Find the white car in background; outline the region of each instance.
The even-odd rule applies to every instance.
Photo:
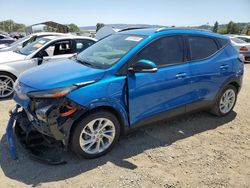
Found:
[[[19,39],[14,42],[10,44],[0,44],[0,52],[7,51],[14,51],[18,49],[20,49],[33,42],[40,38],[47,36],[66,36],[70,34],[59,33],[53,32],[39,32],[41,33],[37,33],[31,34]]]
[[[237,51],[244,56],[245,62],[250,62],[250,43],[248,43],[243,40],[238,38],[239,37],[233,36],[229,36],[230,39],[232,44]]]
[[[234,36],[248,43],[250,43],[250,36],[244,35],[236,35],[238,36]]]
[[[0,55],[0,99],[11,97],[13,93],[13,89],[14,83],[17,78],[24,71],[42,64],[47,63],[53,62],[53,60],[58,60],[72,57],[76,54],[81,52],[96,42],[96,39],[88,37],[76,36],[70,35],[68,36],[49,36],[41,38],[22,48],[18,50],[14,51],[1,52]]]

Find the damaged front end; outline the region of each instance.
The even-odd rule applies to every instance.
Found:
[[[70,135],[70,130],[73,124],[86,110],[86,109],[74,103],[64,96],[62,96],[55,98],[36,98],[32,96],[26,96],[24,101],[24,97],[17,93],[16,92],[14,99],[18,104],[11,114],[7,127],[6,132],[8,140],[10,153],[13,160],[17,158],[15,151],[14,142],[12,132],[14,126],[15,133],[21,142],[29,152],[32,158],[37,160],[51,164],[59,164],[66,163],[60,157],[59,153],[67,149],[68,147]]]

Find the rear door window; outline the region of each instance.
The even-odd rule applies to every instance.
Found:
[[[79,53],[81,52],[96,42],[93,42],[95,41],[89,40],[77,39],[79,40],[75,40],[76,48],[76,52]]]
[[[191,36],[187,37],[187,38],[189,49],[189,55],[190,60],[198,60],[205,59],[212,55],[216,52],[218,51],[218,47],[214,39],[206,37],[192,36]]]

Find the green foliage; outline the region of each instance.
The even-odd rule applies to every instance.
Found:
[[[217,33],[218,31],[218,27],[219,25],[217,21],[216,21],[213,28],[213,32]]]
[[[97,23],[96,26],[96,32],[100,29],[105,26],[103,23]]]
[[[217,33],[222,34],[227,34],[227,28],[225,27],[220,27],[222,28],[218,28]]]
[[[0,23],[0,30],[2,30],[8,32],[25,32],[25,30],[26,26],[23,24],[16,23],[12,20],[6,20],[1,22]]]
[[[227,33],[230,34],[239,34],[241,30],[240,26],[237,24],[231,21],[230,21],[227,26]]]
[[[72,32],[80,32],[80,28],[75,24],[73,23],[71,23],[67,26],[69,27],[69,31]]]

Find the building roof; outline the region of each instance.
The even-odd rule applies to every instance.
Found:
[[[69,30],[68,26],[61,24],[51,21],[46,21],[48,22],[44,22],[31,25],[26,28],[26,30],[32,30],[32,27],[38,25],[45,25],[56,29],[58,31],[56,32],[64,33],[68,33],[69,31]]]

